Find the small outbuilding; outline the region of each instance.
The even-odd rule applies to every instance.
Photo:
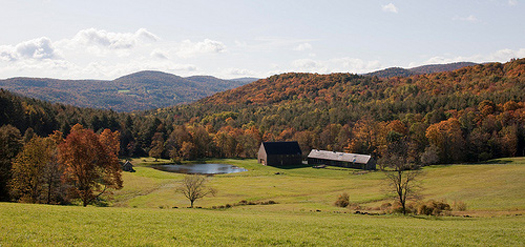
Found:
[[[322,165],[338,166],[343,167],[360,169],[369,170],[376,170],[376,161],[369,155],[349,153],[330,151],[313,149],[308,156],[308,164],[317,166]]]
[[[290,142],[262,142],[258,152],[258,162],[264,165],[273,166],[277,166],[281,167],[286,166],[294,166],[302,164],[302,153],[299,144],[295,141]]]
[[[135,171],[132,164],[128,161],[125,162],[125,163],[121,165],[122,171],[132,172],[136,172]]]

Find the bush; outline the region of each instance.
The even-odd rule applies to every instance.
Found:
[[[381,203],[380,210],[381,210],[385,212],[387,212],[392,206],[392,204],[390,203],[383,203],[382,205]]]
[[[210,208],[215,209],[219,209],[230,208],[238,206],[255,205],[268,205],[277,204],[279,203],[272,200],[266,201],[258,201],[260,202],[254,201],[242,200],[237,203],[232,204],[228,204],[219,206],[213,206]]]
[[[461,201],[454,201],[453,206],[454,210],[461,211],[466,211],[467,209],[467,204],[465,202]]]
[[[484,152],[478,155],[478,159],[481,161],[485,161],[488,160],[492,158],[492,154],[487,152]]]
[[[430,201],[420,203],[417,208],[417,214],[422,215],[428,215],[439,216],[443,214],[443,211],[451,211],[451,208],[449,204],[448,204],[444,201],[440,201],[428,200]]]
[[[334,205],[338,207],[346,207],[350,204],[349,199],[349,195],[346,193],[342,193],[344,194],[339,195]]]
[[[389,212],[392,213],[397,214],[401,214],[403,213],[403,209],[401,204],[397,201],[396,201],[392,204],[391,204]],[[414,212],[414,207],[413,209],[412,204],[409,204],[408,206],[407,204],[405,209],[407,214]]]

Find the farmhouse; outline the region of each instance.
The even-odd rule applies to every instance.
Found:
[[[330,151],[313,149],[308,156],[308,165],[326,165],[337,166],[369,170],[376,170],[376,161],[369,155],[349,153]]]
[[[302,162],[302,153],[300,148],[298,142],[295,141],[291,142],[262,142],[258,152],[258,162],[264,165],[275,166],[289,166],[300,165]]]
[[[122,170],[124,171],[131,172],[135,172],[135,171],[132,164],[128,161],[125,162],[125,163],[121,165]]]

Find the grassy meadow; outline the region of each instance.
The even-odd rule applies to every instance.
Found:
[[[346,192],[350,197],[350,201],[364,208],[373,209],[384,203],[393,201],[393,196],[388,194],[387,185],[381,172],[331,167],[324,169],[314,169],[307,166],[290,169],[283,169],[260,165],[254,160],[245,160],[225,159],[223,160],[207,160],[206,163],[224,163],[246,168],[248,172],[211,176],[209,182],[220,192],[214,197],[207,197],[196,202],[195,206],[208,207],[237,203],[242,200],[253,201],[263,201],[274,200],[280,204],[267,208],[294,211],[325,210],[347,210],[332,206],[338,195]],[[525,190],[525,158],[495,159],[490,163],[424,167],[420,181],[422,199],[444,200],[451,204],[455,201],[461,201],[467,203],[469,213],[480,213],[525,212],[525,198],[521,195]],[[174,190],[184,176],[181,174],[164,172],[150,168],[151,160],[144,163],[142,159],[132,161],[137,164],[136,173],[124,173],[124,189],[114,192],[112,198],[113,206],[145,208],[174,207],[187,207],[190,202]]]
[[[452,217],[437,218],[429,217],[372,216],[348,214],[336,214],[328,212],[306,212],[268,211],[257,208],[251,210],[236,208],[224,210],[190,209],[160,209],[76,207],[66,207],[42,205],[6,204],[0,204],[0,245],[5,246],[72,246],[229,246],[233,245],[256,246],[282,245],[289,246],[370,246],[378,245],[397,246],[457,246],[470,245],[493,246],[523,246],[525,237],[524,227],[525,217],[466,218]]]
[[[465,202],[468,206],[467,211],[454,211],[452,216],[437,217],[388,215],[355,215],[353,209],[332,206],[338,195],[346,191],[350,196],[350,201],[365,211],[375,212],[382,203],[394,201],[385,189],[384,175],[380,172],[364,172],[359,170],[330,167],[326,169],[315,169],[308,167],[285,169],[262,166],[254,160],[206,160],[207,163],[225,163],[247,168],[247,172],[210,176],[208,182],[220,192],[214,197],[209,197],[196,201],[195,205],[204,208],[188,209],[189,201],[175,191],[184,175],[156,170],[148,166],[166,161],[154,162],[150,159],[139,159],[131,161],[136,165],[136,173],[123,172],[124,188],[107,197],[113,207],[99,207],[59,206],[0,203],[0,246],[40,246],[59,245],[98,246],[102,245],[117,246],[216,246],[245,245],[340,246],[344,245],[431,246],[445,245],[460,246],[466,245],[481,246],[525,246],[525,197],[521,196],[525,189],[525,158],[497,159],[483,164],[473,164],[425,167],[421,182],[423,199],[446,200],[449,204],[456,200]],[[275,205],[236,206],[228,209],[212,209],[210,207],[236,203],[242,200],[253,201],[277,201]]]

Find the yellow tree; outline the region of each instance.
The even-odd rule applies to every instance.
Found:
[[[459,121],[455,118],[450,118],[450,119],[431,125],[427,128],[426,135],[430,143],[434,145],[440,149],[441,159],[446,162],[461,161],[464,155],[463,153],[465,144],[465,140],[461,129],[461,125]]]
[[[61,178],[63,171],[58,162],[57,151],[57,146],[62,140],[60,132],[56,131],[55,133],[46,138],[35,136],[24,145],[22,152],[19,153],[13,165],[12,171],[13,177],[10,183],[11,191],[12,196],[17,200],[22,202],[37,203],[60,203],[65,201],[65,190],[66,186],[62,183]]]
[[[23,149],[17,156],[12,168],[12,179],[10,182],[10,188],[13,198],[22,202],[34,203],[38,203],[43,190],[40,179],[43,170],[45,165],[52,158],[48,148],[48,144],[44,138],[34,137],[24,145]]]
[[[383,128],[379,128],[380,124],[372,120],[364,118],[366,119],[357,121],[352,130],[352,134],[353,138],[345,148],[345,151],[349,152],[366,154],[377,155],[378,148],[381,143],[379,136]]]
[[[65,165],[65,178],[72,186],[72,193],[82,201],[84,207],[93,202],[109,188],[120,189],[122,188],[121,170],[114,144],[114,136],[117,133],[105,133],[102,138],[89,129],[84,129],[79,123],[72,128],[70,133],[65,140],[59,147],[59,156],[61,163]]]
[[[155,158],[155,161],[157,161],[159,157],[160,159],[164,150],[164,141],[163,134],[159,132],[156,132],[153,137],[152,139],[151,148],[149,152],[149,155],[154,158]]]

